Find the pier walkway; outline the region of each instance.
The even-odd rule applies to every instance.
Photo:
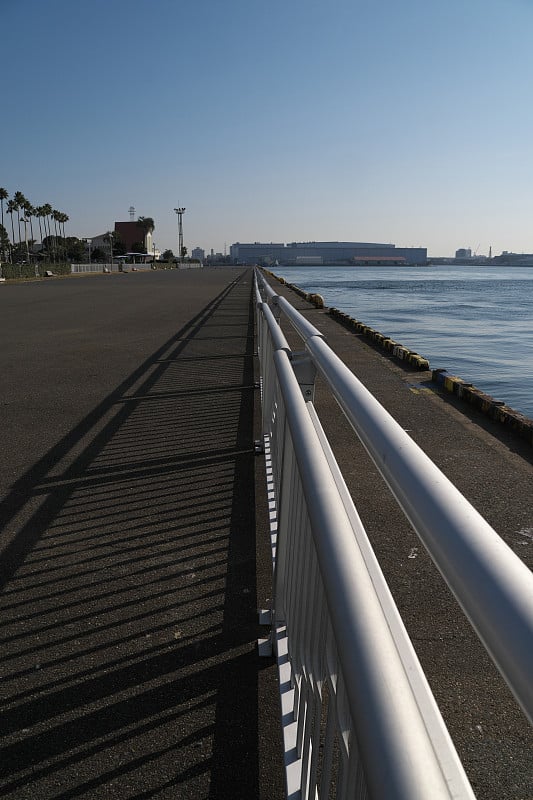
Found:
[[[254,439],[259,437],[251,269],[208,269],[68,278],[0,288],[0,581],[1,640],[0,793],[3,798],[256,798],[274,800],[283,797],[278,696],[273,661],[256,656],[257,610],[268,602],[270,571],[262,459],[254,455]],[[318,383],[316,402],[331,443],[478,798],[528,800],[533,797],[532,731],[423,550],[331,398]],[[324,333],[330,345],[523,559],[533,564],[533,472],[531,448],[453,398],[435,391],[427,374],[408,371],[284,287],[274,286]]]

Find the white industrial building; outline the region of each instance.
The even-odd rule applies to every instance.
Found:
[[[416,264],[422,265],[427,263],[427,248],[399,248],[392,244],[353,242],[295,242],[287,244],[281,243],[237,243],[231,245],[230,254],[233,262],[245,264],[258,263],[266,265],[277,263],[281,265],[319,265],[323,264],[386,265]]]

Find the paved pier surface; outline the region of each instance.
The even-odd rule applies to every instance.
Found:
[[[0,796],[7,798],[250,798],[277,800],[283,796],[275,668],[256,656],[256,609],[268,599],[270,569],[261,458],[253,457],[253,439],[258,437],[250,270],[208,269],[89,277],[0,287],[0,525],[1,636]],[[319,384],[316,402],[347,480],[479,799],[533,799],[532,732],[447,590],[330,397]],[[533,473],[531,449],[454,400],[432,390],[427,375],[406,370],[290,291],[273,284],[325,334],[330,344],[520,555],[531,563],[533,548]]]
[[[267,599],[258,595],[271,570],[265,536],[262,560],[256,556],[254,456],[254,350],[251,271],[215,269],[100,276],[0,287],[0,480],[1,484],[0,629],[0,797],[5,798],[281,798],[282,790],[278,704],[274,665],[257,657],[257,607]]]

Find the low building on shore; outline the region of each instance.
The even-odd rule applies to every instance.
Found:
[[[295,265],[323,265],[328,264],[351,265],[405,265],[410,264],[423,265],[427,263],[427,248],[399,248],[392,244],[353,242],[293,242],[288,244],[280,243],[242,243],[238,242],[231,245],[230,254],[234,263],[258,263],[266,266],[278,264],[290,266]]]

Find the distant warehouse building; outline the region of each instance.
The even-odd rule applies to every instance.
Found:
[[[237,243],[231,245],[230,252],[232,260],[237,263],[258,263],[266,266],[275,264],[286,265],[312,265],[335,264],[372,265],[400,265],[413,264],[422,265],[427,263],[427,248],[398,248],[392,244],[387,244],[352,242],[294,242],[289,244],[277,243]]]

